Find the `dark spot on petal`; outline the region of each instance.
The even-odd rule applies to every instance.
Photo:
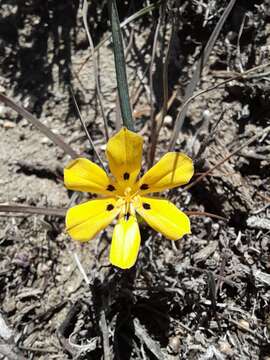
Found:
[[[114,209],[114,205],[110,204],[108,204],[106,210],[110,211]]]
[[[129,220],[130,214],[128,211],[125,215],[125,220]]]
[[[145,190],[149,189],[149,185],[147,184],[142,184],[140,187],[141,190]]]
[[[143,208],[147,210],[151,209],[151,205],[147,203],[143,203]]]
[[[124,181],[125,180],[129,180],[130,176],[130,174],[126,172],[123,174]]]
[[[115,187],[114,186],[110,184],[109,186],[108,184],[107,190],[110,191],[114,191],[115,189]]]

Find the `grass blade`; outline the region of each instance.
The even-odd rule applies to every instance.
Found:
[[[152,51],[151,58],[149,74],[150,97],[150,105],[151,111],[150,115],[151,129],[151,145],[149,153],[149,159],[148,166],[149,168],[153,165],[155,153],[156,143],[157,139],[156,138],[156,123],[155,119],[154,100],[153,91],[154,93],[153,75],[154,71],[153,71],[155,63],[155,59],[161,25],[164,20],[164,9],[165,11],[164,4],[163,5],[160,9],[159,17],[154,36]]]
[[[103,163],[101,158],[98,152],[89,133],[86,125],[83,119],[78,105],[73,91],[71,87],[70,86],[70,90],[73,101],[79,117],[79,119],[87,137],[89,141],[90,145],[94,152],[101,166],[104,170],[106,173],[106,170]]]
[[[185,93],[184,101],[184,105],[188,99],[192,96],[200,79],[200,75],[203,68],[207,62],[210,54],[224,24],[234,5],[237,0],[231,0],[223,13],[216,26],[209,39],[205,48],[197,62],[191,81],[187,87]],[[185,118],[188,107],[188,103],[181,108],[178,114],[176,121],[171,141],[169,146],[169,150],[172,150],[174,147]]]
[[[111,22],[112,35],[113,41],[113,48],[115,63],[116,74],[118,91],[123,124],[126,127],[130,130],[134,130],[132,114],[130,103],[129,92],[127,80],[126,69],[125,57],[124,53],[122,37],[120,25],[117,8],[115,0],[108,0],[108,10]]]
[[[92,57],[93,61],[95,84],[96,89],[102,116],[103,118],[106,138],[107,142],[109,138],[109,134],[107,121],[103,105],[99,79],[98,74],[98,66],[96,58],[94,45],[93,42],[89,29],[87,19],[88,5],[88,1],[84,0],[83,5],[83,21],[90,47]]]
[[[71,158],[75,158],[79,157],[79,154],[74,151],[71,146],[64,142],[61,137],[51,131],[48,127],[43,124],[29,112],[10,98],[0,93],[0,101],[1,101],[6,105],[10,107],[36,127],[45,135],[56,145],[60,147],[65,153],[71,156]]]
[[[43,208],[32,206],[11,205],[0,205],[0,213],[4,212],[5,213],[11,212],[13,213],[17,213],[39,215],[52,215],[62,217],[64,217],[66,213],[67,209],[61,208],[63,209],[55,208]]]
[[[158,7],[161,3],[161,1],[157,1],[156,3],[152,3],[133,14],[120,23],[120,28],[122,28],[126,26],[128,24],[134,21],[150,12]],[[111,40],[111,34],[105,36],[103,40],[98,43],[94,50],[95,52],[99,50],[106,42]],[[79,74],[87,62],[91,57],[91,53],[83,63],[78,71],[78,75]]]

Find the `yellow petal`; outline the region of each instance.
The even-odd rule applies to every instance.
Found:
[[[122,217],[117,224],[114,229],[111,247],[110,252],[110,260],[112,264],[118,267],[123,269],[127,269],[131,267],[135,264],[140,246],[140,233],[136,217],[134,216],[129,216],[129,218]]]
[[[182,153],[170,152],[165,155],[148,171],[145,174],[140,180],[139,184],[139,188],[141,189],[140,193],[144,194],[153,192],[157,192],[176,187],[188,183],[193,175],[194,171],[192,159],[186,155]]]
[[[105,199],[100,199],[89,201],[73,207],[68,210],[66,216],[66,229],[69,235],[75,240],[84,242],[89,240],[92,238],[100,231],[110,224],[120,211],[119,207],[117,207],[117,201],[113,198],[107,198]]]
[[[142,217],[152,228],[158,232],[162,233],[166,237],[172,240],[176,240],[180,239],[183,235],[191,233],[190,228],[190,222],[188,217],[173,204],[170,201],[146,197],[141,197],[139,202],[136,206],[136,210]]]
[[[119,184],[123,187],[132,186],[136,180],[137,177],[140,171],[141,165],[142,156],[143,138],[139,135],[126,129],[127,128],[123,128],[109,140],[107,145],[106,152],[111,172],[116,179]]]
[[[113,195],[116,190],[111,181],[104,170],[94,163],[89,160],[85,158],[79,158],[74,160],[73,160],[68,164],[64,170],[64,182],[66,187],[71,190],[86,192],[91,192],[99,194]]]

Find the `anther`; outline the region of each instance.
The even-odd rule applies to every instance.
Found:
[[[108,184],[107,190],[110,191],[114,191],[115,189],[115,187],[114,186],[110,184],[109,186]]]
[[[124,181],[125,180],[129,180],[130,174],[126,172],[123,174]]]
[[[106,210],[110,211],[114,209],[114,205],[110,204],[108,204]]]
[[[140,187],[141,190],[145,190],[149,189],[149,185],[147,184],[142,184]]]
[[[144,209],[148,210],[151,209],[151,205],[147,203],[144,203],[142,204]]]

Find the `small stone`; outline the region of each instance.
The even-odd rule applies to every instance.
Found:
[[[23,268],[27,268],[30,264],[29,254],[28,256],[27,252],[19,252],[17,253],[16,253],[13,259],[12,263],[19,267]]]
[[[172,125],[172,117],[170,115],[166,115],[164,118],[164,125]]]
[[[219,348],[220,352],[221,352],[226,355],[228,356],[232,356],[234,352],[233,351],[233,350],[230,345],[227,341],[222,341],[220,342],[219,343]]]
[[[0,104],[0,117],[2,117],[6,116],[6,107],[4,105]]]
[[[249,322],[243,319],[242,318],[239,322],[240,327],[244,330],[248,330],[250,329]]]
[[[43,137],[41,140],[41,143],[44,145],[52,145],[52,141],[48,138],[47,137]]]
[[[212,114],[211,113],[207,108],[205,111],[204,109],[202,116],[204,121],[205,121],[209,122],[211,118]]]
[[[13,313],[16,309],[16,304],[14,299],[10,298],[9,300],[3,303],[3,311],[7,314]]]
[[[22,119],[20,122],[20,124],[23,128],[24,127],[28,126],[29,122],[25,119]]]
[[[168,353],[172,355],[177,355],[180,351],[181,342],[180,340],[180,336],[178,335],[179,336],[174,336],[169,339],[169,345],[168,343],[167,349]]]
[[[7,129],[11,129],[15,127],[17,125],[13,122],[8,120],[5,120],[3,123],[3,128]]]
[[[12,338],[13,334],[13,330],[9,328],[4,319],[0,314],[0,337],[4,339],[7,343]]]
[[[43,276],[47,273],[48,273],[50,269],[49,269],[48,265],[43,263],[39,263],[37,267],[37,273],[39,276]]]

